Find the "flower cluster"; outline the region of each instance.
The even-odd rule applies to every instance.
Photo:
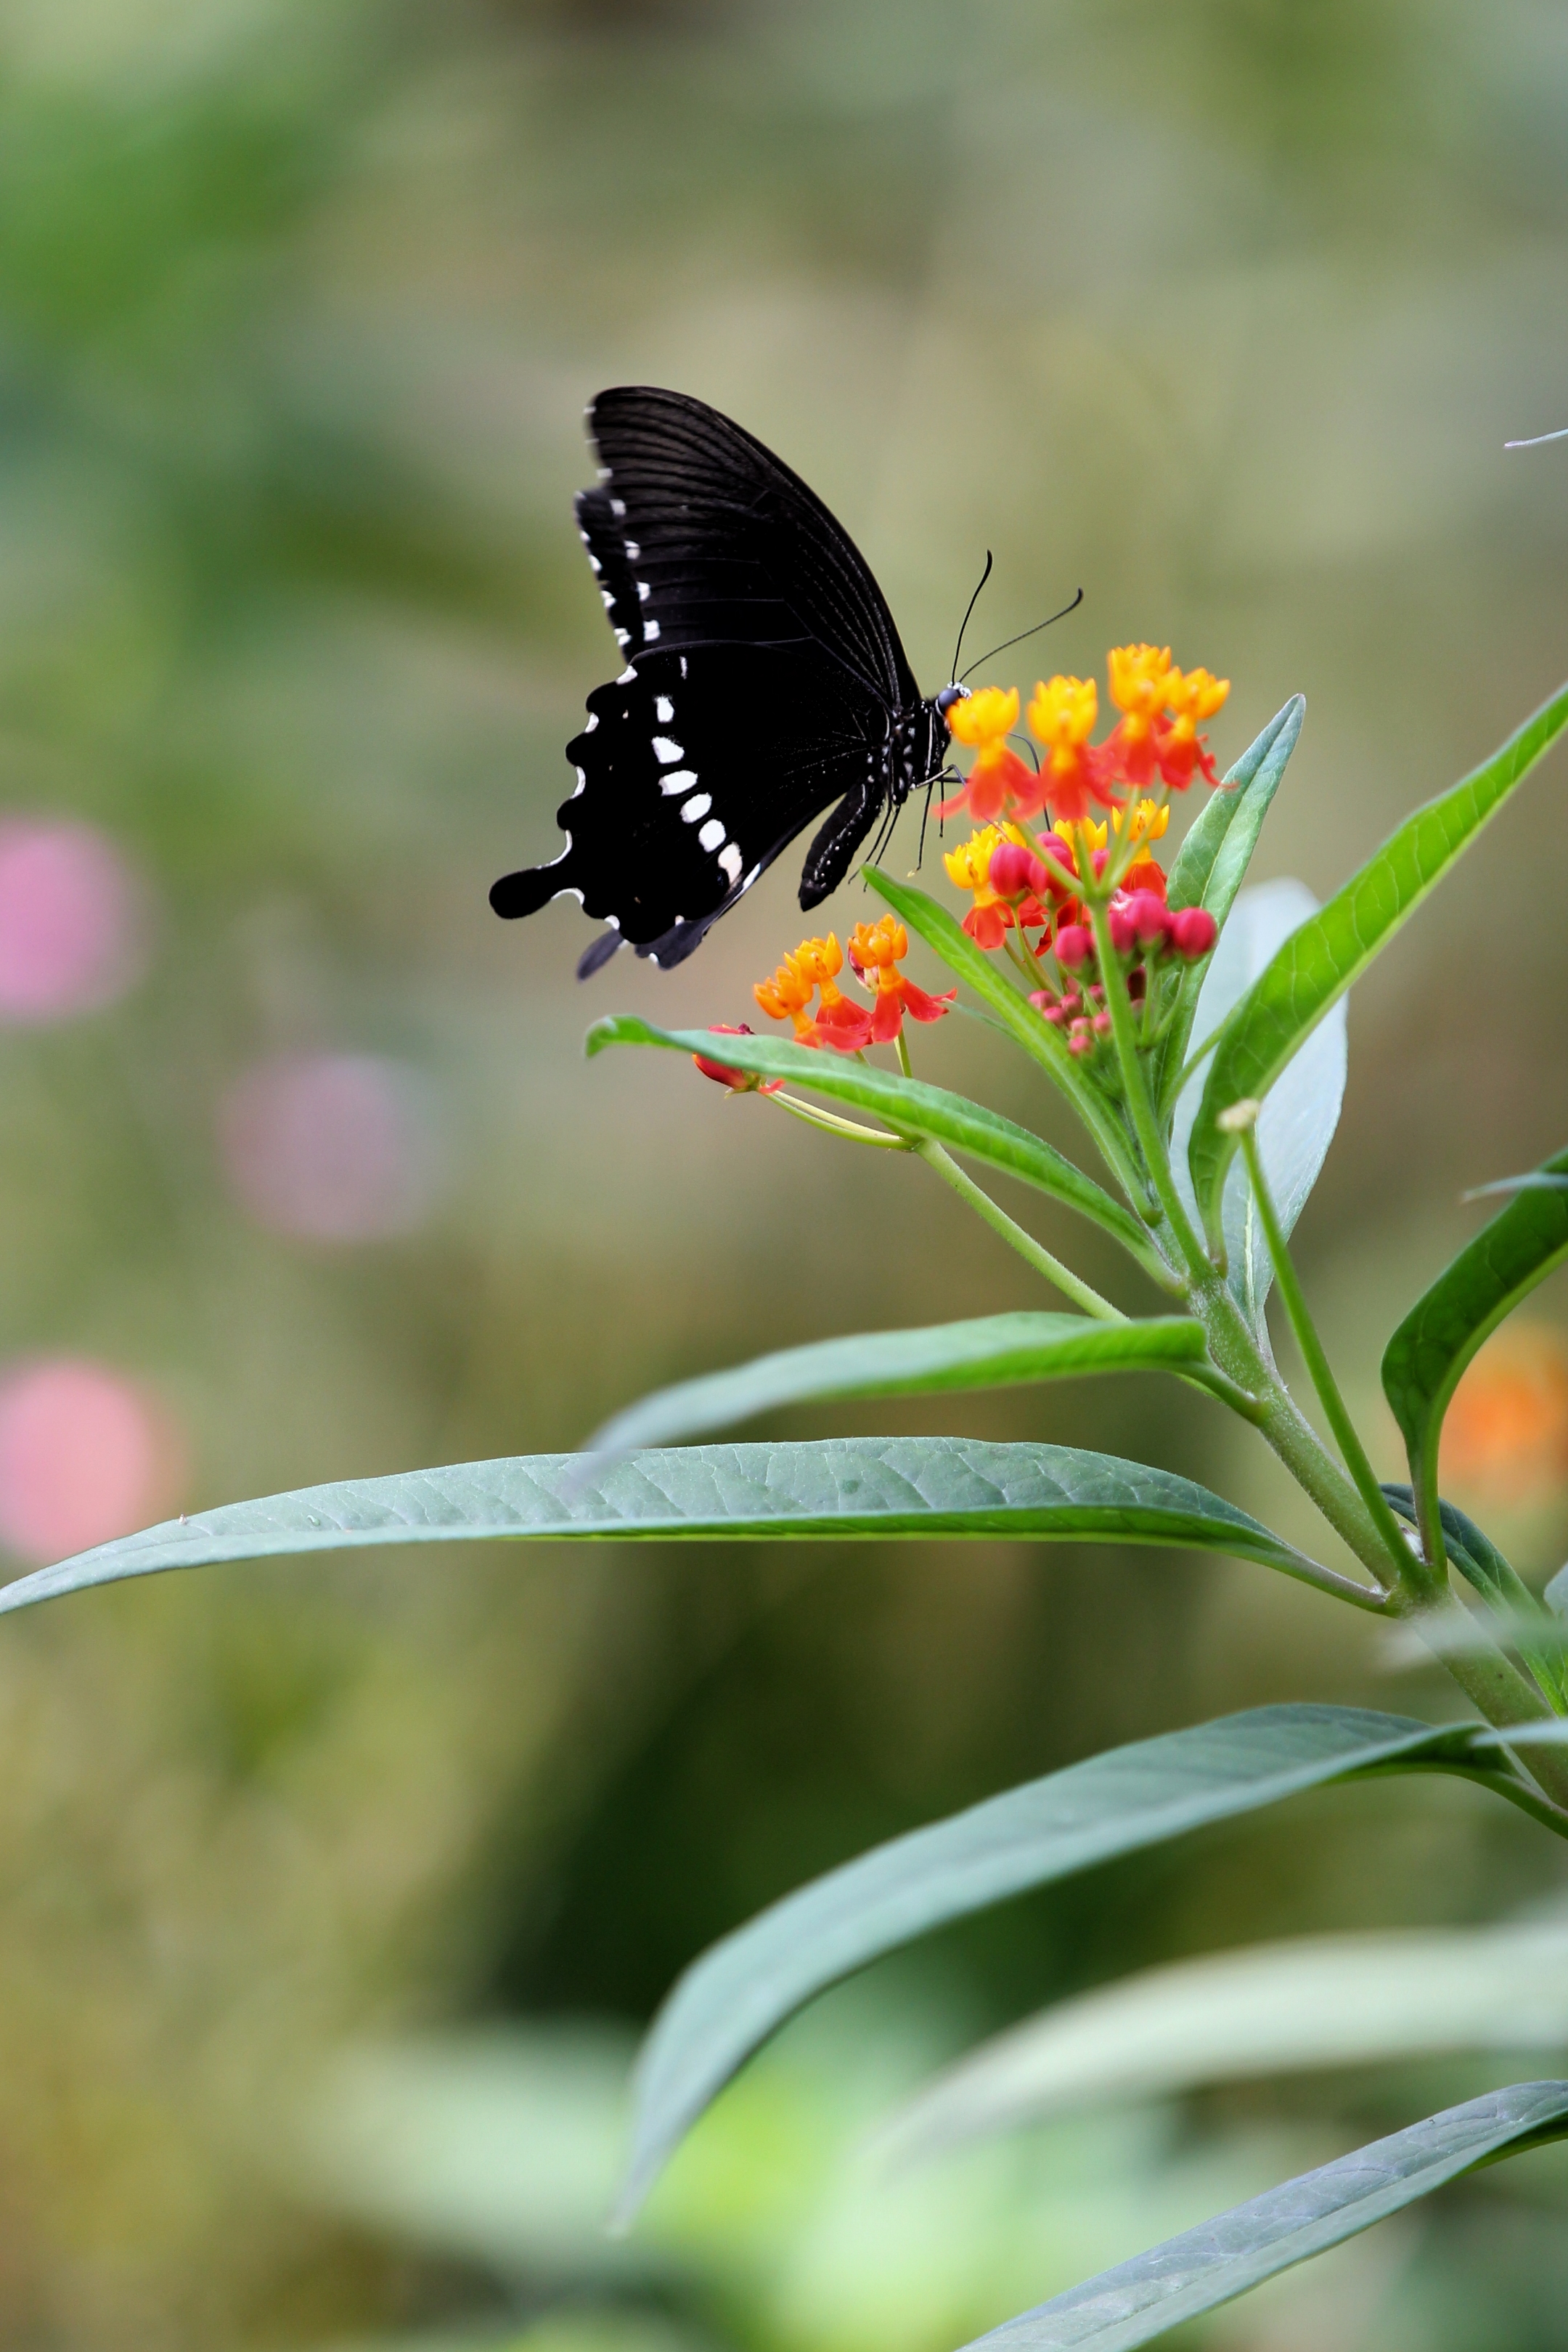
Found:
[[[1038,683],[1026,712],[1030,731],[1046,754],[1035,772],[1009,746],[1020,715],[1019,690],[984,688],[956,702],[947,716],[953,740],[976,753],[961,789],[940,807],[944,815],[964,810],[981,824],[1049,813],[1057,824],[1078,824],[1089,816],[1092,804],[1113,810],[1126,792],[1186,791],[1197,772],[1212,786],[1219,781],[1199,726],[1222,708],[1229,685],[1201,667],[1185,673],[1172,663],[1169,649],[1138,644],[1111,650],[1107,662],[1110,698],[1121,715],[1103,744],[1090,741],[1100,713],[1095,680],[1061,676]]]
[[[949,879],[971,899],[962,928],[980,950],[1004,951],[1023,978],[1029,999],[1082,1064],[1092,1058],[1113,1027],[1106,990],[1134,1011],[1140,1049],[1156,1042],[1176,1001],[1173,973],[1208,956],[1217,925],[1204,908],[1168,907],[1166,876],[1155,850],[1170,825],[1169,792],[1185,790],[1198,772],[1212,785],[1218,778],[1198,727],[1224,705],[1229,684],[1199,668],[1183,672],[1166,649],[1137,644],[1109,653],[1109,694],[1120,716],[1103,745],[1091,742],[1100,707],[1094,681],[1061,676],[1037,685],[1026,716],[1043,756],[1025,761],[1013,747],[1021,708],[1019,690],[988,687],[962,696],[946,713],[951,738],[975,755],[961,789],[941,805],[944,815],[966,809],[977,829],[942,856]],[[849,1055],[903,1040],[904,1018],[931,1024],[947,1013],[957,992],[931,996],[900,969],[910,947],[906,927],[893,913],[854,927],[845,951],[835,934],[804,940],[752,993],[768,1020],[790,1023],[797,1043]],[[776,1093],[779,1087],[698,1054],[697,1067],[734,1091]],[[1116,1090],[1115,1056],[1096,1062],[1095,1076]],[[862,993],[851,995],[839,983],[847,964]],[[1054,953],[1054,982],[1040,966]],[[715,1035],[751,1034],[720,1026]]]
[[[906,928],[890,914],[873,923],[856,925],[850,938],[847,959],[857,981],[869,994],[869,1003],[847,996],[837,983],[846,956],[835,934],[805,940],[752,991],[758,1005],[771,1020],[790,1020],[798,1043],[854,1055],[872,1045],[891,1044],[901,1035],[904,1018],[929,1024],[943,1017],[956,999],[956,990],[933,997],[898,969],[909,948]],[[736,1091],[777,1092],[783,1080],[767,1083],[703,1055],[694,1055],[696,1066],[706,1076]],[[752,1034],[747,1025],[714,1024],[716,1035]]]

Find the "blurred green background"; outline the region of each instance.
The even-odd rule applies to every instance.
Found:
[[[840,1150],[654,1057],[580,1058],[592,1013],[732,1021],[799,928],[789,858],[677,974],[624,959],[579,990],[575,906],[504,929],[484,904],[494,875],[555,852],[565,741],[612,655],[570,518],[588,396],[627,379],[679,384],[737,415],[809,477],[862,543],[929,690],[988,545],[983,644],[1085,589],[1038,666],[1095,670],[1108,644],[1148,636],[1235,681],[1213,740],[1224,763],[1298,688],[1310,718],[1258,865],[1327,891],[1402,813],[1484,753],[1563,676],[1568,446],[1504,456],[1503,440],[1568,422],[1568,25],[1536,0],[7,0],[0,16],[0,1512],[16,1568],[78,1538],[70,1495],[133,1518],[340,1475],[570,1444],[646,1386],[806,1337],[1031,1303],[1015,1263],[920,1170]],[[902,2187],[843,2187],[859,2125],[944,2053],[1049,1999],[1160,1958],[1297,1932],[1486,1918],[1562,1895],[1561,1850],[1462,1785],[1344,1790],[1012,1906],[831,1997],[730,2095],[629,2247],[597,2237],[629,2034],[705,1940],[861,1845],[1104,1745],[1272,1697],[1451,1707],[1352,1616],[1257,1570],[1164,1557],[991,1548],[452,1554],[243,1570],[84,1597],[8,1625],[0,1657],[0,2345],[70,2351],[500,2339],[549,2351],[942,2352],[971,2332],[1302,2164],[1531,2067],[1509,2058],[1301,2080],[1083,2119]],[[1403,1305],[1475,1226],[1458,1192],[1563,1145],[1568,835],[1550,769],[1354,998],[1344,1127],[1300,1234],[1305,1278],[1391,1474],[1376,1357]],[[1203,2344],[1430,2352],[1562,2345],[1563,2178],[1532,2158],[1216,2320]],[[1091,1444],[1182,1466],[1295,1533],[1291,1492],[1186,1391],[1137,1382],[781,1419],[779,1431],[948,1428]],[[1544,1574],[1567,1548],[1561,1287],[1531,1310],[1545,1433],[1522,1472],[1480,1432],[1465,1498]],[[118,925],[112,964],[33,983],[4,936],[41,871]],[[974,1024],[920,1036],[922,1066],[1068,1139],[1023,1070]]]

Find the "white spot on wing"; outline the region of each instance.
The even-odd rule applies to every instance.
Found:
[[[658,639],[661,634],[659,622],[653,618],[645,618],[643,624],[644,641],[651,644]]]
[[[659,781],[662,793],[666,796],[673,796],[685,792],[697,783],[698,780],[696,772],[688,769],[681,769],[662,776]]]
[[[726,839],[726,828],[723,821],[715,817],[704,824],[698,835],[699,844],[704,850],[710,852],[716,851]]]
[[[712,806],[712,796],[705,793],[699,793],[693,795],[682,804],[680,814],[684,822],[692,824],[707,815]]]
[[[651,593],[650,584],[644,581],[638,581],[636,584],[640,602],[645,603],[649,600]]]
[[[669,737],[656,734],[652,740],[652,745],[656,760],[662,764],[667,766],[685,758],[684,747]]]
[[[624,520],[627,509],[624,501],[616,498],[612,498],[611,503],[612,516],[619,521]],[[610,478],[609,469],[604,467],[601,471],[601,478],[607,482]]]
[[[687,663],[685,656],[680,656],[679,659],[681,678],[685,679],[687,675]]]
[[[625,683],[634,681],[637,675],[634,666],[629,666],[617,677],[616,683]],[[623,636],[622,640],[623,645],[626,641]]]
[[[591,712],[588,715],[583,731],[590,734],[597,729],[599,722],[598,714]]]
[[[623,649],[630,644],[630,636],[627,631],[619,627],[615,627],[614,632],[619,646]]]
[[[674,719],[674,703],[667,696],[660,695],[655,699],[655,716],[662,724],[669,724]]]
[[[640,559],[641,552],[640,544],[628,537],[624,541],[624,551],[628,560],[634,562]]]
[[[738,845],[730,842],[719,851],[718,863],[733,888],[740,879],[742,861]]]

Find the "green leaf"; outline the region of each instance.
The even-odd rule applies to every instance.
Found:
[[[1103,1098],[1082,1076],[1059,1030],[1045,1021],[1004,971],[978,948],[951,912],[923,892],[868,864],[862,872],[907,927],[931,947],[950,971],[989,1007],[1011,1037],[1044,1069],[1086,1124],[1107,1163],[1132,1191],[1136,1186],[1124,1140]]]
[[[1092,2279],[975,2339],[996,2352],[1124,2352],[1236,2297],[1285,2269],[1344,2242],[1485,2161],[1561,2135],[1568,2122],[1568,2082],[1548,2081],[1514,2085],[1454,2107],[1290,2181]]]
[[[1405,1440],[1423,1534],[1430,1550],[1438,1527],[1437,1484],[1438,1447],[1443,1419],[1459,1378],[1485,1339],[1526,1295],[1568,1256],[1568,1192],[1532,1187],[1521,1191],[1458,1255],[1406,1316],[1388,1342],[1381,1368],[1384,1391]],[[1568,1171],[1568,1150],[1547,1160],[1537,1173],[1553,1175]]]
[[[1288,940],[1227,1022],[1216,1047],[1189,1151],[1194,1190],[1213,1244],[1221,1242],[1220,1192],[1239,1139],[1217,1127],[1218,1116],[1241,1098],[1262,1098],[1308,1035],[1420,904],[1568,723],[1568,688],[1564,688],[1527,721],[1488,761],[1433,802],[1414,813],[1320,912]]]
[[[729,1370],[688,1381],[655,1392],[612,1418],[587,1443],[587,1451],[667,1444],[741,1421],[781,1405],[814,1401],[998,1388],[1103,1372],[1152,1370],[1178,1370],[1206,1360],[1206,1336],[1196,1319],[1170,1318],[1108,1323],[1080,1315],[1018,1312],[933,1327],[850,1336],[771,1353]]]
[[[1051,1541],[1091,1540],[1213,1549],[1315,1580],[1324,1572],[1244,1513],[1187,1479],[1108,1455],[1066,1447],[936,1437],[727,1445],[637,1453],[601,1465],[582,1454],[514,1457],[312,1487],[193,1515],[106,1544],[0,1589],[0,1612],[107,1582],[172,1570],[287,1555],[399,1544],[512,1538],[563,1540],[845,1539],[976,1537]]]
[[[1169,874],[1166,899],[1173,909],[1202,905],[1223,930],[1250,861],[1266,816],[1299,736],[1305,711],[1304,697],[1293,697],[1230,770],[1186,836]],[[1207,974],[1201,961],[1183,971],[1167,1029],[1150,1072],[1157,1107],[1167,1113],[1186,1059],[1195,1016]]]
[[[1460,1199],[1467,1203],[1479,1199],[1499,1195],[1511,1195],[1528,1190],[1568,1192],[1568,1175],[1546,1173],[1537,1170],[1515,1176],[1498,1180],[1472,1188],[1462,1194]]]
[[[1565,1660],[1562,1628],[1552,1611],[1532,1592],[1497,1546],[1472,1519],[1447,1501],[1438,1500],[1437,1509],[1447,1559],[1487,1601],[1495,1617],[1506,1622],[1509,1639],[1560,1713],[1563,1711]],[[1382,1491],[1396,1514],[1413,1527],[1420,1524],[1413,1487],[1384,1481]]]
[[[1009,1896],[1307,1790],[1375,1769],[1473,1766],[1475,1731],[1354,1709],[1298,1705],[1255,1709],[1099,1755],[877,1848],[792,1894],[709,1949],[681,1979],[653,2025],[639,2065],[636,2121],[622,2211],[632,2210],[680,2139],[747,2057],[789,2016],[825,1988],[912,1939]]]
[[[1559,2137],[1568,2126],[1568,2082],[1521,2082],[1446,2110],[1271,2189],[1141,2254],[975,2338],[998,2352],[1127,2352],[1246,2291],[1361,2232],[1496,2156]]]
[[[1243,879],[1264,820],[1299,737],[1305,712],[1305,698],[1299,694],[1291,698],[1226,774],[1221,788],[1212,793],[1186,836],[1170,870],[1166,900],[1174,909],[1204,905],[1222,925]]]
[[[1338,1124],[1346,1074],[1346,1009],[1342,1000],[1295,1056],[1268,1097],[1258,1123],[1259,1148],[1283,1232],[1290,1235],[1313,1187]],[[1281,878],[1243,891],[1208,965],[1197,1006],[1195,1034],[1200,1043],[1218,1029],[1283,943],[1318,910],[1312,893],[1299,882]],[[1243,1162],[1237,1161],[1228,1172],[1222,1210],[1229,1287],[1259,1341],[1268,1344],[1264,1306],[1275,1275]],[[1197,1215],[1187,1164],[1187,1148],[1197,1117],[1204,1081],[1195,1074],[1176,1106],[1171,1141],[1173,1175],[1189,1214]]]
[[[1048,1143],[1022,1128],[963,1097],[831,1050],[808,1048],[780,1038],[727,1035],[719,1041],[708,1031],[666,1032],[632,1015],[601,1019],[589,1030],[585,1048],[591,1056],[616,1045],[652,1045],[712,1056],[719,1053],[725,1065],[767,1077],[785,1078],[803,1089],[874,1114],[899,1134],[932,1139],[1004,1171],[1085,1215],[1114,1235],[1147,1267],[1157,1266],[1146,1230],[1132,1213]]]
[[[990,2040],[927,2084],[877,2131],[879,2149],[900,2161],[929,2157],[962,2142],[1019,2129],[1064,2111],[1119,2099],[1141,2103],[1260,2076],[1481,2051],[1537,2051],[1568,2042],[1568,1923],[1560,1919],[1518,1926],[1305,1937],[1178,1961],[1062,2001]]]

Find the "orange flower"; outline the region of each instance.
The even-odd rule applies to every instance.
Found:
[[[1442,1431],[1441,1459],[1444,1484],[1508,1499],[1536,1500],[1562,1486],[1568,1475],[1568,1341],[1561,1331],[1542,1323],[1514,1322],[1484,1346],[1458,1385]]]
[[[950,878],[958,888],[972,892],[974,903],[963,921],[963,929],[984,950],[997,949],[1015,919],[1012,908],[992,885],[989,869],[992,852],[1009,837],[999,825],[988,824],[950,852],[943,852],[943,861]]]
[[[1059,675],[1048,682],[1039,680],[1028,710],[1030,727],[1051,755],[1042,773],[1043,796],[1058,824],[1081,822],[1088,816],[1091,796],[1103,803],[1109,800],[1102,755],[1088,742],[1097,718],[1097,690],[1093,680]]]
[[[1172,723],[1160,736],[1157,764],[1168,787],[1182,791],[1189,785],[1196,767],[1211,787],[1219,782],[1215,765],[1197,730],[1198,722],[1213,716],[1223,706],[1229,690],[1229,680],[1218,680],[1203,667],[1189,672],[1171,671],[1167,689],[1167,707],[1173,714]]]
[[[857,1024],[869,1030],[869,1016],[845,998],[836,985],[836,974],[842,969],[843,954],[835,934],[803,940],[793,953],[783,958],[771,979],[755,984],[753,993],[758,1005],[770,1019],[791,1019],[797,1040],[803,1044],[832,1043],[848,1051],[858,1050],[867,1038],[851,1038]],[[821,1007],[814,1016],[811,1010],[811,997],[821,989]]]
[[[971,770],[958,792],[938,806],[939,816],[967,810],[980,824],[991,824],[1009,813],[1031,814],[1042,806],[1042,785],[1035,772],[1009,748],[1006,740],[1018,723],[1019,698],[1017,688],[983,688],[953,705],[946,717],[953,739],[977,752]]]
[[[1107,661],[1111,698],[1124,714],[1103,749],[1113,757],[1117,772],[1137,790],[1154,782],[1157,764],[1156,723],[1165,711],[1172,672],[1170,650],[1142,644],[1112,649]]]
[[[888,1044],[901,1034],[904,1014],[925,1024],[942,1018],[956,1000],[956,989],[939,997],[931,995],[905,978],[896,967],[909,950],[906,929],[890,913],[871,925],[858,924],[851,937],[849,950],[851,963],[867,986],[875,989],[875,1003],[871,1020],[872,1043]]]

